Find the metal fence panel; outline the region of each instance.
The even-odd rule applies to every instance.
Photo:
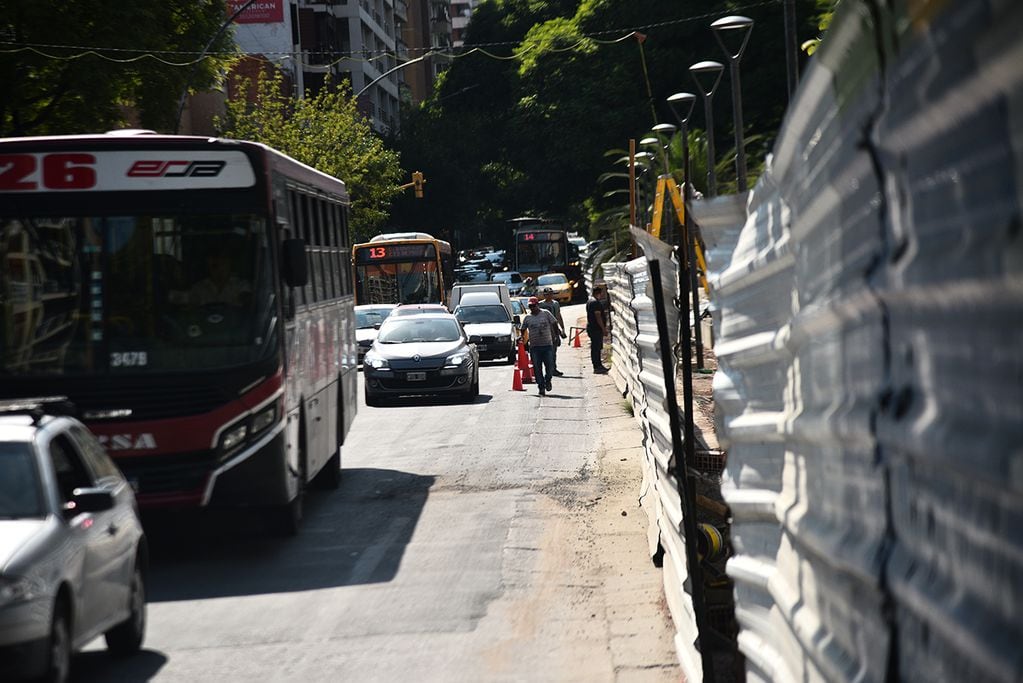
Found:
[[[1023,680],[1023,532],[1023,450],[1023,244],[1019,198],[1023,192],[1023,4],[993,1],[884,6],[856,0],[843,3],[821,52],[806,73],[766,172],[750,196],[748,217],[737,239],[720,206],[704,208],[720,371],[715,380],[720,442],[729,450],[725,497],[732,509],[734,556],[727,567],[736,584],[740,642],[753,680]]]

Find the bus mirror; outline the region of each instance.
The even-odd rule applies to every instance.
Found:
[[[296,238],[290,238],[283,241],[282,246],[283,275],[285,283],[292,287],[304,287],[309,281],[308,263],[304,239]]]

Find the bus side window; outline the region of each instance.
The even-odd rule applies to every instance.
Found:
[[[292,225],[292,237],[304,237],[303,222],[301,211],[299,194],[293,190],[289,190],[288,196]],[[295,307],[299,306],[305,303],[304,288],[296,288],[293,294]]]
[[[323,249],[321,253],[321,259],[323,263],[325,294],[328,300],[336,299],[336,274],[333,262],[333,249],[334,239],[329,202],[321,200],[318,207],[323,237]]]
[[[309,209],[309,196],[300,193],[298,200],[301,213],[300,230],[300,236],[305,240],[307,259],[309,271],[309,279],[304,289],[303,297],[306,304],[311,305],[316,302],[315,289],[315,284],[317,277],[312,256],[314,247],[314,242],[311,217]]]

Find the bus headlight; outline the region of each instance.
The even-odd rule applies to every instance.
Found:
[[[252,418],[251,425],[251,433],[254,435],[260,433],[268,427],[273,424],[276,414],[276,405],[273,403],[262,411],[258,413]]]
[[[227,452],[232,450],[244,441],[248,433],[248,426],[244,421],[225,430],[220,439],[220,447],[222,451]]]

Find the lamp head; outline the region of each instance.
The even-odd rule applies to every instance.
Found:
[[[658,135],[664,135],[670,137],[677,130],[677,126],[667,123],[659,123],[652,127],[651,131]]]
[[[690,65],[689,70],[695,83],[705,97],[712,96],[720,80],[724,67],[724,65],[719,62],[707,60]],[[710,87],[704,87],[704,82],[710,83]]]
[[[667,101],[673,113],[679,121],[680,125],[684,126],[688,121],[692,111],[696,98],[694,94],[686,92],[679,92],[668,97]]]
[[[732,61],[740,58],[746,47],[754,23],[753,19],[743,16],[733,15],[724,17],[713,22],[710,27],[714,32],[715,36],[722,48]],[[740,33],[742,38],[730,42],[740,45],[734,52],[725,43],[723,37],[725,33],[733,34]]]

